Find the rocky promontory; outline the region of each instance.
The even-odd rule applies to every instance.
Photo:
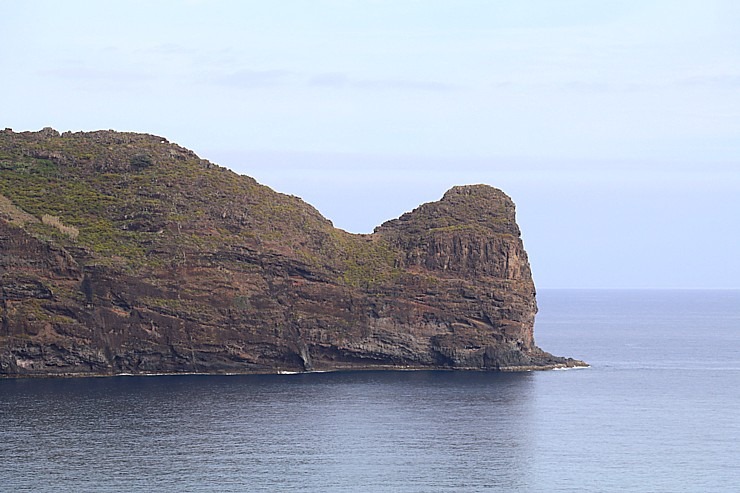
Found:
[[[162,373],[251,373],[351,369],[452,369],[517,370],[580,366],[583,362],[553,356],[539,349],[534,342],[535,289],[510,198],[498,189],[482,185],[454,187],[437,202],[426,204],[378,227],[372,234],[356,235],[337,229],[302,199],[277,193],[250,178],[222,168],[159,136],[109,131],[62,133],[47,128],[39,132],[0,131],[0,376],[96,375]]]

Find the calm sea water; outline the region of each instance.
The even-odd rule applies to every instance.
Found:
[[[437,372],[359,372],[269,376],[230,376],[128,377],[56,380],[0,380],[0,491],[99,492],[144,491],[217,492],[288,491],[315,492],[365,491],[380,492],[672,492],[739,491],[740,480],[740,291],[552,291],[541,291],[536,333],[539,345],[554,353],[588,360],[590,369],[512,374]]]

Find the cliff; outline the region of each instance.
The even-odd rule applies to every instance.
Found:
[[[426,204],[378,227],[372,235],[355,235],[339,230],[301,199],[277,193],[248,177],[238,175],[158,136],[110,131],[60,134],[52,129],[18,133],[8,129],[0,133],[0,375],[67,375],[177,372],[235,373],[382,368],[431,368],[507,370],[577,366],[583,362],[556,357],[540,350],[534,343],[535,290],[509,196],[486,185],[454,187],[438,202]]]

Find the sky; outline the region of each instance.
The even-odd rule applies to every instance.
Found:
[[[740,24],[740,1],[728,0],[282,0],[271,1],[183,0],[154,1],[0,0],[0,127],[34,131],[49,126],[61,131],[109,129],[157,134],[278,191],[302,197],[343,230],[367,234],[383,222],[439,197],[454,185],[484,183],[503,189],[517,203],[517,217],[538,288],[740,288]]]

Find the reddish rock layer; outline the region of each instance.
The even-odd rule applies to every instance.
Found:
[[[36,133],[0,132],[0,375],[67,375],[176,372],[235,373],[383,368],[518,370],[583,365],[577,361],[553,356],[540,350],[534,343],[535,290],[510,197],[487,185],[454,187],[438,202],[426,204],[377,228],[372,235],[352,235],[336,229],[312,207],[295,197],[283,195],[217,166],[160,137],[111,131],[69,134],[46,129]]]

